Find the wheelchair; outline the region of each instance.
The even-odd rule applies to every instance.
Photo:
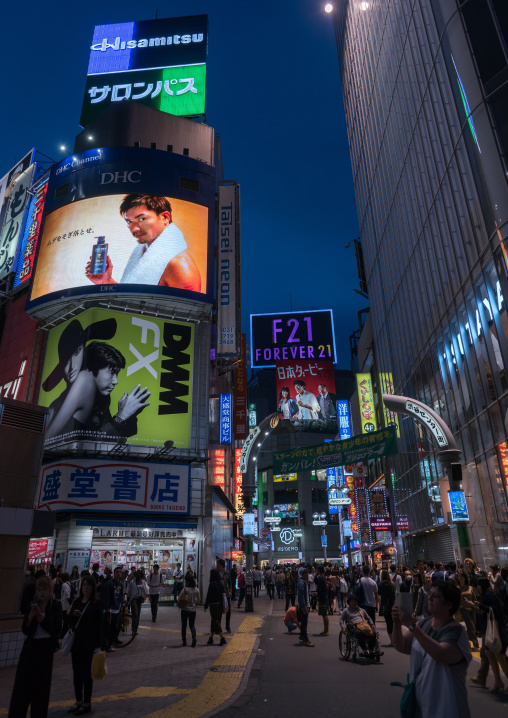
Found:
[[[355,632],[354,624],[352,622],[348,621],[346,625],[346,633],[340,632],[339,637],[339,649],[342,658],[347,661],[351,657],[353,662],[357,662],[358,658],[363,652]],[[371,656],[363,656],[366,658],[374,661],[378,663],[380,662],[380,658],[383,653],[380,649],[378,632],[374,631],[375,645]]]

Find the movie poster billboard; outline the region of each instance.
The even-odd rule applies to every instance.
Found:
[[[213,293],[213,249],[209,246],[214,230],[214,168],[188,157],[138,148],[106,148],[84,152],[55,165],[51,171],[28,308],[52,301],[65,301],[68,296],[127,294],[169,295],[210,303]]]
[[[125,439],[128,444],[160,447],[171,438],[176,448],[190,448],[194,328],[192,324],[99,309],[91,309],[49,331],[39,403],[50,409],[45,444],[50,446],[65,441],[82,440],[114,442]]]
[[[295,429],[306,431],[316,431],[336,434],[338,430],[337,417],[337,409],[334,366],[332,362],[323,360],[291,360],[276,363],[276,371],[277,409],[282,419],[290,420]]]

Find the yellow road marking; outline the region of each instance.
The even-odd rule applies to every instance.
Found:
[[[143,718],[199,718],[206,713],[219,707],[237,691],[243,677],[243,672],[234,672],[214,673],[208,672],[201,683],[191,694],[174,704],[149,714]]]

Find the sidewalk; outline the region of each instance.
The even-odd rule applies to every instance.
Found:
[[[227,645],[219,648],[217,636],[213,647],[205,644],[209,636],[210,614],[198,606],[196,621],[197,645],[191,648],[190,631],[187,632],[187,647],[181,647],[180,612],[176,607],[160,605],[156,624],[152,623],[149,604],[143,605],[138,635],[131,645],[106,655],[108,674],[104,681],[94,681],[92,712],[106,718],[117,718],[120,709],[124,718],[179,718],[199,718],[222,707],[243,687],[254,652],[259,642],[259,632],[265,616],[272,611],[271,603],[264,594],[255,600],[255,613],[246,613],[233,602],[231,621],[232,634],[225,634]],[[53,718],[63,718],[74,701],[72,682],[71,657],[56,653],[54,666],[49,715]],[[0,715],[6,715],[15,674],[15,667],[0,668]]]

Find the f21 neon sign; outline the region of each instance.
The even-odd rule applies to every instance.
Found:
[[[332,362],[336,362],[335,341],[333,323],[333,315],[331,310],[311,310],[303,312],[295,312],[251,315],[251,357],[252,367],[260,367],[275,366],[276,362],[294,359],[302,360],[311,359],[325,359]]]

